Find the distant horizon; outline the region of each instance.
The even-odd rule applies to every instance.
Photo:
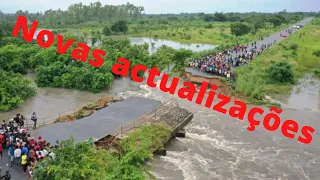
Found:
[[[211,12],[207,13],[203,12],[189,12],[173,13],[166,13],[150,14],[144,13],[141,15],[173,15],[190,14],[202,14],[200,13],[209,14],[213,14],[217,12],[218,13],[222,13],[226,14],[231,13],[238,13],[242,14],[249,13],[262,13],[269,14],[278,13],[282,11],[274,12],[254,12],[256,11],[250,12],[221,12],[217,11],[215,12]],[[295,11],[289,12],[291,11],[285,11],[288,13],[320,13],[320,10],[319,12],[311,11]],[[4,13],[5,14],[15,14],[15,13],[20,10],[18,10],[14,12],[4,12],[0,10],[0,12]],[[44,13],[46,11],[37,11],[40,13]],[[30,13],[36,13],[38,12],[33,12],[27,11]],[[24,11],[25,13],[25,10],[21,10]],[[56,9],[51,9],[54,10]],[[65,11],[64,9],[63,11]]]
[[[232,13],[275,13],[280,12],[286,9],[286,11],[291,13],[296,12],[320,12],[319,0],[304,0],[303,2],[300,0],[196,0],[158,0],[153,2],[146,0],[102,0],[98,1],[103,5],[118,5],[125,4],[128,2],[137,6],[143,6],[145,9],[144,13],[147,15],[174,14],[189,13],[189,14],[200,13],[210,14],[215,12]],[[0,11],[7,14],[15,13],[20,10],[32,13],[41,12],[43,13],[48,10],[58,10],[59,8],[64,11],[71,5],[80,2],[84,5],[88,5],[91,3],[97,2],[97,0],[55,0],[55,4],[47,0],[31,0],[27,1],[23,0],[14,0],[12,1],[6,1],[1,3]]]

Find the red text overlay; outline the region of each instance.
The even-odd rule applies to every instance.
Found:
[[[282,113],[282,109],[278,109],[275,107],[271,107],[267,113],[263,108],[256,107],[250,109],[244,102],[237,100],[233,100],[229,97],[222,94],[217,94],[216,91],[219,88],[215,85],[212,85],[209,93],[205,100],[204,99],[206,93],[209,86],[208,82],[203,82],[201,86],[198,94],[196,94],[197,88],[190,82],[183,82],[184,87],[178,89],[177,87],[180,79],[176,77],[173,78],[170,85],[168,85],[169,75],[167,74],[163,74],[160,84],[161,91],[172,94],[177,94],[181,98],[192,102],[193,100],[197,104],[202,105],[215,111],[225,114],[242,121],[246,114],[249,124],[247,131],[254,131],[259,124],[269,131],[277,131],[281,126],[281,131],[284,136],[291,139],[297,139],[300,143],[309,144],[312,140],[312,135],[315,131],[315,129],[309,126],[300,127],[296,121],[291,119],[286,120],[282,123],[279,115]],[[156,88],[157,84],[155,84],[154,79],[161,74],[157,67],[150,69],[141,64],[136,65],[130,69],[130,61],[124,58],[119,58],[118,63],[113,65],[112,70],[114,74],[127,77],[129,73],[132,79],[137,82],[142,82],[146,79],[138,76],[138,72],[149,72],[149,76],[146,80],[148,86],[152,88]],[[105,51],[98,49],[91,51],[90,49],[85,43],[77,42],[77,48],[73,49],[71,55],[75,59],[87,63],[95,67],[99,67],[103,65],[104,62],[103,57],[107,54]],[[38,24],[37,20],[33,22],[29,31],[27,20],[24,16],[18,16],[15,26],[12,33],[12,36],[17,37],[21,28],[23,37],[26,42],[32,42]],[[39,32],[36,40],[39,46],[46,48],[50,47],[54,43],[55,37],[53,33],[47,30],[43,30]],[[64,54],[73,44],[75,40],[69,39],[64,42],[64,37],[61,35],[57,35],[57,53]],[[91,52],[93,59],[87,60],[90,52]],[[214,100],[218,100],[218,104],[213,104]],[[225,105],[229,105],[233,105],[229,108]],[[45,35],[47,39],[45,42]]]

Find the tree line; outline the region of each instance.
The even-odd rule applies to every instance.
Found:
[[[0,20],[6,20],[15,21],[18,15],[22,15],[26,17],[31,21],[36,20],[44,23],[48,25],[56,27],[58,26],[75,25],[83,23],[95,21],[100,23],[115,22],[121,20],[128,20],[140,18],[144,11],[144,7],[140,6],[136,6],[132,4],[128,3],[120,5],[103,5],[98,1],[87,5],[82,4],[81,2],[70,5],[66,11],[60,9],[56,10],[46,10],[43,14],[42,12],[32,13],[25,11],[20,10],[13,14],[7,14],[0,12]]]
[[[10,36],[13,28],[13,24],[7,24],[10,28],[6,26],[0,26],[0,31],[3,35],[0,41],[0,78],[7,80],[0,83],[0,111],[6,111],[11,109],[22,103],[24,99],[28,98],[35,95],[36,89],[35,83],[38,87],[60,87],[88,91],[96,93],[106,87],[111,87],[114,80],[115,76],[111,71],[113,65],[120,56],[130,60],[132,66],[138,64],[142,64],[148,67],[158,66],[160,70],[167,68],[168,64],[175,63],[177,67],[183,67],[185,58],[193,54],[187,50],[178,50],[165,46],[161,47],[159,51],[151,55],[148,52],[148,44],[140,45],[131,45],[129,39],[117,40],[107,39],[103,40],[100,49],[104,50],[107,54],[104,58],[104,64],[100,68],[96,68],[80,61],[74,60],[71,55],[72,49],[76,48],[75,43],[66,53],[62,55],[57,52],[57,41],[49,48],[41,48],[35,41],[31,43],[26,43],[21,36],[16,38]],[[36,72],[36,79],[34,83],[21,75],[26,74],[28,69],[34,69]],[[75,36],[65,35],[66,40],[70,38],[79,42],[83,42],[79,37]],[[86,59],[92,59],[91,55]]]

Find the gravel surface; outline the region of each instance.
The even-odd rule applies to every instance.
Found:
[[[172,109],[166,114],[161,116],[161,119],[172,128],[178,125],[179,124],[187,117],[192,113],[190,112],[185,109],[177,107],[176,107]]]

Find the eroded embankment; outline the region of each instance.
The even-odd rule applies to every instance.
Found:
[[[135,120],[129,125],[125,125],[118,131],[108,135],[104,138],[100,139],[95,142],[96,146],[107,148],[112,148],[119,149],[121,145],[121,141],[127,139],[131,134],[135,134],[141,128],[145,126],[155,125],[159,125],[164,127],[168,130],[167,137],[161,140],[158,146],[153,146],[154,148],[150,150],[153,152],[164,146],[170,139],[174,137],[177,132],[182,129],[192,119],[193,115],[192,113],[185,109],[180,107],[177,102],[171,100],[161,106],[153,112],[149,113]]]
[[[59,117],[55,120],[56,124],[58,122],[68,122],[78,120],[91,115],[98,110],[108,107],[111,103],[113,103],[124,100],[120,97],[116,98],[110,97],[103,97],[94,103],[90,103],[84,106],[80,109],[78,111],[74,111],[74,113],[66,115]]]

